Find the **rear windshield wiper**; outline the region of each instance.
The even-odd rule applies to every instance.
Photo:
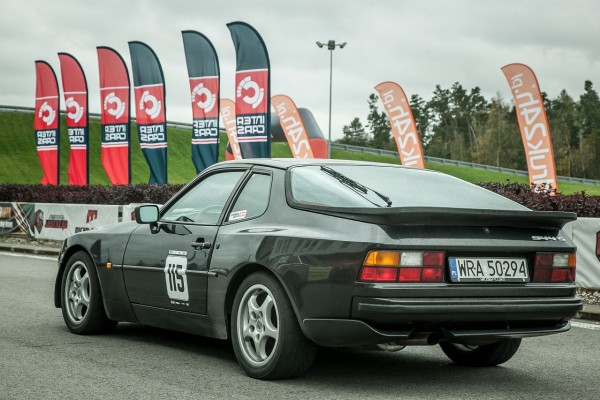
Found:
[[[386,207],[392,207],[392,202],[389,197],[372,189],[365,186],[341,173],[330,168],[325,166],[320,166],[320,170],[335,178],[341,183],[354,190],[366,194],[370,191],[376,194],[380,198],[385,201],[387,205]]]

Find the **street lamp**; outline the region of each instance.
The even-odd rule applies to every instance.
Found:
[[[336,46],[341,49],[346,46],[347,42],[344,42],[340,44],[336,44],[335,40],[329,40],[326,44],[318,41],[316,43],[319,48],[324,48],[322,47],[327,46],[327,48],[330,52],[330,83],[329,106],[329,128],[328,137],[327,156],[330,160],[331,156],[331,134],[332,128],[331,130],[332,114],[332,70],[333,50],[335,50]]]

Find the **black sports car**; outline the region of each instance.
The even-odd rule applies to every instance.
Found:
[[[409,345],[440,345],[445,354],[457,364],[487,367],[505,362],[516,353],[522,338],[564,332],[583,303],[575,296],[575,247],[560,228],[576,218],[575,214],[562,212],[534,212],[503,197],[456,178],[436,172],[383,164],[327,160],[260,159],[221,163],[208,168],[161,208],[149,204],[135,209],[136,220],[77,234],[66,240],[60,255],[54,302],[61,309],[67,326],[73,333],[88,334],[107,331],[123,320],[223,339],[230,338],[238,361],[249,376],[266,379],[294,377],[306,372],[314,359],[317,345],[335,347],[364,346],[393,350]]]

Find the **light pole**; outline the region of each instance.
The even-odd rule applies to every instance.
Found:
[[[324,48],[322,47],[327,46],[327,48],[330,52],[330,82],[329,105],[329,128],[328,137],[327,156],[329,160],[331,157],[331,134],[332,128],[331,130],[332,114],[332,70],[333,50],[335,50],[336,46],[341,49],[346,46],[347,42],[344,42],[340,44],[336,44],[335,40],[329,40],[326,44],[318,41],[316,43],[319,48]]]

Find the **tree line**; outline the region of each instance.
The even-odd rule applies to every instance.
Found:
[[[514,105],[499,94],[488,100],[483,96],[478,86],[468,90],[456,81],[449,89],[437,85],[430,100],[426,101],[416,93],[411,96],[410,104],[426,155],[523,170],[527,169],[526,162]],[[548,119],[552,140],[557,174],[592,179],[600,179],[600,166],[597,161],[600,150],[600,99],[590,80],[584,82],[584,92],[577,100],[563,90],[553,99],[543,92],[542,96]],[[358,116],[343,128],[343,138],[338,140],[339,143],[393,150],[397,149],[384,111],[380,111],[378,95],[372,93],[368,99],[368,112],[365,125]]]

